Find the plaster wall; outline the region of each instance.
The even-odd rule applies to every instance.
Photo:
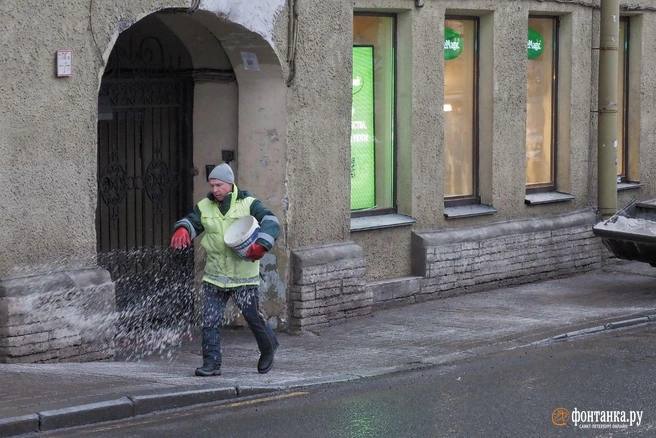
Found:
[[[382,279],[402,277],[411,275],[412,266],[411,265],[412,256],[411,251],[411,232],[409,227],[357,232],[351,234],[351,239],[356,243],[362,247],[365,261],[367,268],[365,275],[367,281],[370,282]]]
[[[296,74],[287,94],[288,130],[288,142],[287,183],[290,202],[288,216],[288,243],[291,248],[305,247],[322,243],[347,240],[349,232],[350,198],[349,192],[351,88],[352,17],[353,11],[351,3],[339,0],[329,0],[320,2],[299,2],[298,43],[296,50]]]
[[[208,190],[205,167],[206,164],[221,164],[221,150],[236,150],[238,132],[237,128],[238,118],[238,91],[236,82],[195,82],[194,89],[194,124],[193,128],[194,146],[194,167],[198,170],[198,174],[194,177],[194,189],[193,198],[196,203],[207,194]]]
[[[3,31],[0,36],[3,69],[0,73],[0,91],[4,97],[0,103],[0,153],[5,157],[0,164],[0,184],[6,188],[0,195],[0,207],[5,226],[11,230],[7,239],[3,239],[3,249],[12,256],[0,257],[0,277],[17,276],[91,265],[95,254],[96,164],[96,130],[97,92],[104,67],[118,34],[143,17],[165,8],[189,8],[189,1],[142,1],[125,2],[100,2],[76,1],[45,3],[37,1],[9,1],[0,3]],[[277,18],[283,5],[281,0],[258,0],[247,5],[231,6],[226,2],[203,2],[201,9],[210,9],[215,21],[227,19],[237,24],[231,30],[234,38],[246,33],[239,23],[255,28],[263,40],[272,42]],[[56,49],[69,48],[73,50],[73,77],[57,79],[54,74]],[[246,14],[251,8],[259,14]]]
[[[0,5],[3,27],[0,37],[0,93],[3,97],[0,102],[0,184],[3,188],[0,194],[0,214],[8,236],[2,239],[3,255],[0,259],[0,277],[19,276],[37,272],[54,271],[73,265],[86,265],[95,254],[96,164],[96,105],[100,62],[89,33],[88,2],[77,1],[50,3],[35,1],[4,1]],[[73,77],[59,80],[54,77],[55,53],[60,48],[73,49]]]

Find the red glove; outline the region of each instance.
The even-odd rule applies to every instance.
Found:
[[[171,239],[171,243],[170,244],[171,248],[177,249],[181,249],[185,248],[191,244],[191,238],[188,231],[185,227],[178,227],[175,231]]]
[[[254,262],[255,261],[261,259],[267,251],[265,247],[257,243],[253,243],[248,249],[246,254],[246,258]]]

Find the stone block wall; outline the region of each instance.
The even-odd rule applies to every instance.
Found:
[[[81,270],[4,280],[0,281],[0,363],[29,362],[89,361],[107,359],[113,357],[114,319],[115,301],[114,286],[107,271],[98,269]]]
[[[420,294],[423,277],[403,277],[389,279],[368,283],[366,288],[371,291],[374,301],[374,310],[391,307],[395,307],[400,305],[413,304],[416,302],[416,296]]]
[[[413,233],[413,269],[423,277],[420,290],[416,297],[417,301],[448,296],[480,290],[519,284],[585,272],[601,266],[603,250],[600,239],[593,235],[592,228],[596,218],[592,211],[584,211],[552,218],[541,218],[507,222],[462,230]]]
[[[290,331],[297,332],[306,329],[327,326],[351,317],[367,315],[371,313],[373,302],[373,293],[365,287],[365,261],[361,247],[352,242],[347,242],[292,251],[292,265],[293,275],[289,295],[290,317]]]

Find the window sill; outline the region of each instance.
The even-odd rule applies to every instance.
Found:
[[[623,191],[636,190],[643,186],[642,185],[642,184],[634,182],[620,182],[622,183],[617,183],[617,191],[619,192]]]
[[[416,223],[415,219],[409,216],[398,214],[383,214],[385,215],[365,216],[351,218],[351,223],[350,228],[351,232],[363,231],[381,229],[412,225]]]
[[[469,205],[450,207],[446,207],[444,210],[444,215],[446,219],[454,219],[475,217],[495,214],[498,211],[493,207],[488,205],[478,204]]]
[[[535,193],[527,194],[525,197],[525,204],[530,206],[535,205],[540,205],[556,203],[567,202],[571,201],[576,198],[571,194],[554,191],[553,192]]]

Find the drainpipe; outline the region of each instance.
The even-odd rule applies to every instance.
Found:
[[[289,71],[286,84],[289,88],[294,80],[296,73],[296,67],[295,63],[296,59],[296,50],[298,35],[298,7],[297,0],[288,0],[288,37],[287,60]]]
[[[617,211],[617,182],[616,159],[618,142],[617,123],[617,100],[619,25],[620,18],[619,11],[619,0],[601,0],[601,13],[599,59],[598,108],[598,209],[602,219],[612,216]]]

